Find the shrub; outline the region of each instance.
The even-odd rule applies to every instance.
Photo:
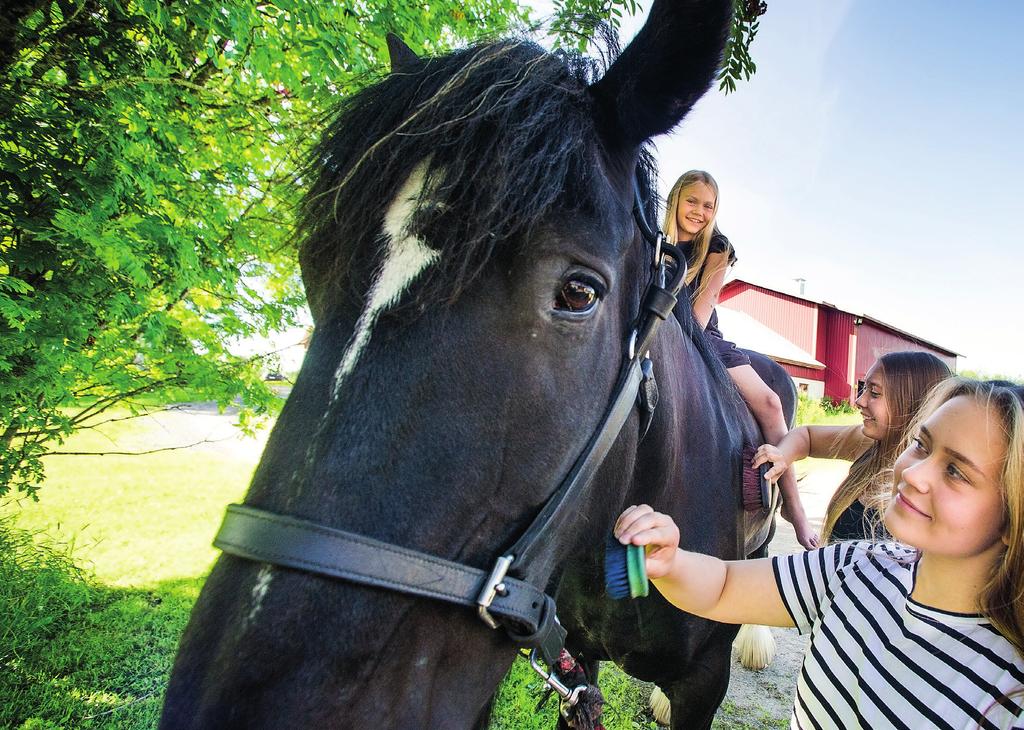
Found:
[[[831,415],[854,414],[858,412],[855,406],[845,399],[841,400],[836,400],[830,397],[826,396],[821,399],[821,405],[827,415]]]
[[[815,425],[830,425],[843,426],[859,422],[859,412],[846,401],[836,402],[829,398],[815,399],[800,393],[797,404],[796,421],[796,426]]]
[[[44,688],[58,674],[65,673],[78,657],[65,655],[55,662],[51,645],[63,634],[80,626],[83,620],[104,601],[103,591],[92,582],[91,577],[71,560],[72,545],[57,542],[38,533],[15,527],[13,514],[0,514],[0,617],[0,696],[5,700],[0,705],[0,727],[26,720],[26,727],[48,727],[41,719],[25,717],[42,701]]]
[[[25,655],[31,653],[34,643],[47,641],[67,621],[88,611],[98,597],[98,590],[90,581],[88,574],[74,563],[71,556],[72,545],[41,538],[41,534],[14,527],[14,514],[0,515],[0,614],[5,618],[0,624],[0,665],[5,671],[18,664]]]
[[[812,398],[804,393],[800,393],[798,397],[796,416],[795,422],[797,426],[812,424],[821,422],[827,414],[820,400]]]

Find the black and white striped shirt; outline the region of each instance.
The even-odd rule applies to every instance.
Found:
[[[945,728],[960,730],[1024,728],[1024,695],[1006,696],[1024,687],[1024,662],[1011,645],[983,616],[946,612],[919,604],[910,597],[916,574],[915,550],[893,543],[852,542],[773,559],[775,575],[783,600],[800,633],[812,633],[798,682],[790,728],[906,728],[910,730]]]

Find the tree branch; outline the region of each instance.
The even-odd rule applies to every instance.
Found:
[[[123,393],[118,393],[98,399],[95,403],[85,408],[70,419],[71,425],[76,426],[91,417],[103,412],[117,403],[153,390],[165,385],[171,384],[180,381],[180,376],[171,376],[171,377],[155,380]]]
[[[144,411],[126,416],[111,418],[95,423],[87,424],[82,424],[78,426],[78,430],[96,429],[101,426],[116,422],[151,416],[157,413],[176,411],[182,410],[181,404],[173,404],[166,406]]]
[[[204,439],[190,444],[184,445],[165,447],[142,451],[119,451],[77,452],[51,451],[40,454],[40,458],[48,456],[95,456],[118,455],[139,456],[162,452],[187,449],[204,444],[213,443],[218,443],[236,438],[237,437],[233,435],[217,439]]]

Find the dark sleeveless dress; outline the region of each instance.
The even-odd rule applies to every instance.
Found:
[[[718,326],[717,312],[713,309],[708,322],[704,330],[705,335],[722,362],[727,369],[750,364],[749,357],[732,342],[725,340]],[[729,253],[730,265],[736,261],[735,253],[728,240],[724,235],[716,231],[710,240],[708,253]],[[692,256],[692,244],[686,243],[681,245],[689,261]],[[705,271],[702,271],[692,285],[694,289],[699,288]],[[677,306],[692,306],[688,298],[680,301]]]

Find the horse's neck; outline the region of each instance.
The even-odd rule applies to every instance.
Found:
[[[677,330],[668,336],[656,355],[655,370],[659,382],[660,402],[651,429],[640,445],[630,503],[647,501],[677,515],[692,515],[680,526],[691,548],[728,551],[739,544],[738,491],[741,487],[737,467],[740,450],[749,438],[750,418],[734,390],[713,375],[697,346],[684,332]]]

